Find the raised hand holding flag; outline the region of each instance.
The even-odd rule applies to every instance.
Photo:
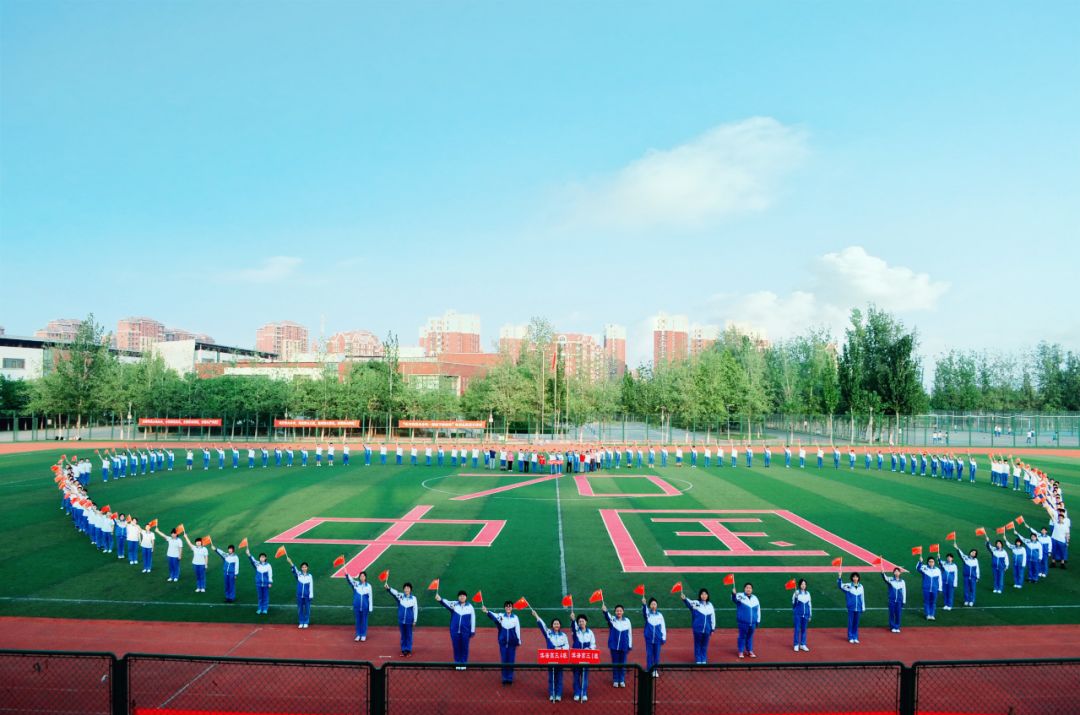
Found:
[[[940,552],[940,548],[939,544],[931,544],[929,547],[929,552],[932,553],[938,553]]]

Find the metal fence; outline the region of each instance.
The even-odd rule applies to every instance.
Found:
[[[515,665],[512,684],[506,685],[500,664],[470,664],[463,670],[450,663],[392,663],[376,668],[372,663],[196,657],[134,654],[118,659],[111,654],[20,651],[0,651],[0,713],[50,714],[159,715],[182,713],[293,713],[317,715],[428,713],[474,715],[480,711],[521,715],[558,711],[550,699],[551,668],[534,664]],[[588,706],[593,714],[657,715],[695,713],[723,715],[853,713],[912,715],[919,713],[969,713],[973,715],[1070,715],[1080,710],[1080,658],[1004,661],[919,662],[910,667],[894,662],[871,663],[664,665],[655,679],[634,663],[625,667],[625,687],[613,687],[612,664],[588,667]],[[574,667],[561,668],[563,701],[574,701]]]

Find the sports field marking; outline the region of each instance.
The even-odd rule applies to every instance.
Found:
[[[213,663],[191,679],[171,696],[162,702],[158,707],[164,708],[175,699],[185,692],[193,684],[220,664]],[[226,651],[223,655],[226,657],[230,655],[262,629],[259,627],[255,627],[244,637]]]
[[[502,520],[423,519],[424,515],[432,509],[433,505],[418,505],[400,518],[372,518],[316,517],[310,518],[270,539],[266,543],[283,543],[364,545],[363,549],[334,574],[334,578],[343,578],[346,573],[357,573],[368,568],[380,557],[393,546],[458,547],[491,547],[507,522]],[[391,525],[374,539],[323,539],[305,538],[301,535],[323,523],[385,523]],[[407,540],[403,538],[407,531],[416,524],[480,525],[480,531],[469,541],[444,540]]]
[[[574,479],[579,495],[586,497],[615,498],[636,498],[669,497],[681,496],[682,492],[664,479],[656,475],[606,474],[589,473],[591,474],[575,474]],[[594,491],[590,480],[595,478],[618,479],[632,478],[637,479],[644,479],[660,489],[660,493],[630,493],[598,494]]]
[[[562,475],[548,475],[538,478],[486,490],[461,496],[453,497],[452,501],[464,501],[499,493],[531,485],[559,479]]]
[[[557,520],[560,563],[561,589],[561,593],[566,594],[568,590],[565,559],[565,552],[561,506],[560,483],[556,480],[555,485],[556,493]]]
[[[760,514],[777,516],[802,529],[811,535],[861,560],[860,566],[871,568],[871,562],[876,558],[874,554],[786,510],[685,510],[601,509],[600,514],[624,573],[714,573],[732,571],[751,573],[784,573],[796,570],[805,573],[832,573],[836,567],[826,565],[793,567],[790,563],[779,563],[775,565],[739,565],[737,561],[709,566],[686,566],[648,565],[622,519],[622,514],[669,515],[649,517],[653,523],[692,523],[702,527],[705,531],[675,531],[677,537],[712,537],[723,545],[725,549],[673,549],[663,551],[666,557],[764,557],[815,556],[828,557],[828,553],[821,550],[755,549],[741,539],[751,537],[768,537],[766,532],[734,532],[725,524],[740,523],[760,523],[762,518],[751,516],[728,516]],[[891,570],[894,565],[886,560],[883,567]]]

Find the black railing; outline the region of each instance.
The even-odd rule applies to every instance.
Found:
[[[496,712],[517,715],[552,711],[553,676],[562,680],[561,700],[575,700],[575,669],[568,666],[554,674],[548,666],[522,664],[514,666],[510,685],[500,664],[470,664],[463,670],[450,663],[394,663],[376,667],[369,662],[288,660],[137,654],[116,658],[112,654],[0,650],[0,713],[147,715],[182,712],[280,713],[381,715]],[[709,713],[739,715],[755,713],[891,713],[902,714],[958,712],[975,714],[1064,715],[1080,712],[1080,659],[1044,659],[1040,660],[919,662],[910,667],[896,662],[865,663],[665,665],[656,678],[632,663],[618,679],[611,664],[588,667],[587,698],[591,713],[638,715]],[[625,681],[625,687],[613,687],[614,680]]]

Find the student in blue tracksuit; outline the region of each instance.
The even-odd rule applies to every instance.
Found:
[[[557,618],[553,619],[549,629],[534,609],[530,609],[545,640],[546,648],[553,650],[570,650],[570,642],[568,636],[561,629],[561,621]],[[563,666],[553,666],[548,669],[548,678],[549,700],[553,702],[561,701],[563,686]]]
[[[482,604],[482,611],[497,625],[498,631],[497,639],[500,653],[500,661],[503,665],[501,673],[502,685],[512,685],[514,674],[513,665],[516,661],[516,649],[521,643],[520,620],[513,611],[514,605],[512,601],[504,601],[504,612],[500,614],[489,610]]]
[[[1029,526],[1032,536],[1036,538],[1040,545],[1041,549],[1039,567],[1039,579],[1047,576],[1051,561],[1053,540],[1049,532],[1048,527],[1043,527],[1038,532]]]
[[[1024,576],[1025,568],[1027,564],[1027,548],[1024,544],[1021,538],[1017,536],[1011,549],[1013,556],[1013,566],[1014,588],[1018,589],[1022,588]]]
[[[962,575],[964,606],[974,606],[976,589],[976,585],[980,577],[980,568],[976,549],[970,550],[966,556],[955,541],[953,545],[962,562]]]
[[[753,640],[755,632],[761,620],[761,607],[758,598],[753,595],[753,585],[748,582],[744,584],[742,593],[739,593],[733,584],[731,598],[736,607],[736,617],[738,632],[737,640],[740,659],[747,655],[753,658],[757,657],[753,647]]]
[[[598,650],[595,633],[588,627],[588,618],[583,614],[576,616],[571,609],[570,620],[571,618],[573,640],[572,649],[577,650]],[[572,668],[574,697],[574,701],[587,702],[588,694],[589,668],[585,666],[577,666]],[[618,688],[618,682],[614,685]]]
[[[959,566],[954,560],[953,553],[947,553],[939,566],[942,572],[942,584],[943,610],[948,611],[952,609],[955,591],[959,582]]]
[[[613,665],[613,687],[626,687],[625,678],[625,668],[621,667],[627,662],[628,653],[632,650],[632,625],[630,621],[625,615],[625,609],[621,604],[615,605],[614,616],[608,611],[606,604],[602,604],[601,610],[609,626],[608,639],[608,645]]]
[[[296,597],[298,613],[298,629],[308,629],[310,622],[311,603],[314,597],[313,576],[309,571],[309,564],[303,561],[298,569],[291,559],[286,555],[289,564],[297,583]]]
[[[646,599],[643,595],[642,602],[644,625],[644,637],[646,652],[646,668],[653,678],[659,676],[658,668],[660,661],[662,647],[666,641],[666,623],[663,614],[659,611],[657,599],[653,598]]]
[[[240,453],[238,449],[230,443],[229,447],[230,447],[232,458],[232,468],[237,469],[239,465],[239,461]]]
[[[266,553],[260,553],[257,561],[251,554],[249,548],[245,548],[246,555],[255,571],[255,582],[257,594],[257,614],[266,615],[268,611],[270,599],[270,591],[273,581],[273,566],[268,562]]]
[[[412,586],[411,582],[405,582],[400,592],[390,587],[388,581],[383,586],[398,603],[397,621],[399,629],[401,652],[402,657],[409,657],[412,651],[413,643],[413,631],[417,621],[419,608],[417,599],[412,593]]]
[[[842,571],[838,575],[837,584],[839,589],[844,591],[848,616],[848,624],[847,631],[849,643],[859,644],[858,632],[861,615],[865,610],[865,594],[859,573],[855,572],[850,575],[849,583],[844,583],[842,579]]]
[[[684,593],[679,591],[684,604],[692,612],[692,627],[694,643],[695,664],[706,664],[709,641],[712,633],[715,629],[715,609],[709,598],[709,593],[707,589],[701,588],[697,600],[687,599]]]
[[[937,596],[941,589],[942,579],[942,572],[936,563],[936,559],[932,556],[928,558],[925,565],[920,554],[915,570],[922,574],[922,586],[924,613],[927,620],[935,620],[935,613]]]
[[[352,592],[352,603],[355,625],[355,631],[354,642],[360,642],[366,641],[369,617],[373,610],[373,595],[372,586],[368,583],[366,571],[361,571],[355,580],[346,572],[346,580]]]
[[[454,660],[458,670],[463,670],[465,665],[468,661],[470,641],[475,634],[476,621],[474,606],[468,602],[468,594],[464,591],[459,589],[455,603],[444,599],[436,592],[435,599],[452,614],[449,628]]]
[[[793,639],[793,651],[809,651],[807,644],[807,637],[808,625],[812,617],[812,599],[805,579],[799,579],[792,597],[793,619],[794,632]]]
[[[1036,583],[1040,578],[1042,555],[1042,546],[1038,540],[1038,533],[1032,530],[1029,540],[1023,543],[1028,550],[1026,555],[1027,565],[1027,579],[1029,583]],[[1016,531],[1018,539],[1020,534]]]
[[[785,468],[791,468],[792,456],[792,451],[790,445],[785,445],[784,450],[784,456]]]
[[[1000,594],[1003,592],[1005,574],[1009,566],[1008,551],[1004,546],[1003,540],[997,539],[992,546],[988,536],[986,538],[986,546],[991,555],[991,566],[993,581],[993,593]]]
[[[201,537],[197,538],[194,543],[189,539],[186,531],[183,535],[185,540],[192,552],[192,565],[196,580],[196,585],[195,592],[200,593],[205,593],[206,587],[206,575],[208,555],[208,550]]]
[[[222,558],[223,562],[224,591],[225,603],[231,603],[235,602],[236,594],[236,582],[239,566],[239,557],[235,552],[235,546],[231,544],[227,546],[227,551],[223,551],[219,548],[215,548],[215,552]]]
[[[906,584],[901,575],[900,567],[894,567],[891,577],[884,572],[884,564],[882,564],[882,576],[889,588],[888,599],[888,616],[890,631],[894,633],[901,633],[901,625],[902,611],[906,601]]]
[[[125,559],[125,554],[127,530],[127,521],[124,514],[120,513],[116,522],[114,535],[116,547],[117,559]]]

